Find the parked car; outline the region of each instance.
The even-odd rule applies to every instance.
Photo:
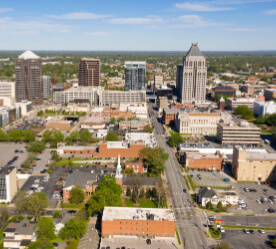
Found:
[[[41,174],[47,173],[47,169],[42,169],[44,170],[40,171]]]
[[[268,189],[263,189],[263,190],[266,194],[268,191]]]
[[[244,233],[249,234],[251,232],[247,229],[243,229]]]
[[[224,178],[223,181],[226,182],[230,182],[230,179],[228,178]]]
[[[253,230],[249,230],[250,233],[253,234],[256,232]]]
[[[225,232],[225,229],[222,227],[220,227],[220,232],[223,233]]]
[[[258,233],[264,234],[266,232],[262,229],[258,230],[260,232]]]
[[[249,192],[249,188],[245,187],[244,190],[245,192]]]

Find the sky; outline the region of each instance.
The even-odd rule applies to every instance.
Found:
[[[276,0],[204,0],[198,1],[166,0],[48,0],[0,0],[0,50],[64,50],[115,51],[187,51],[193,42],[197,42],[201,51],[243,51],[266,50],[276,50]]]

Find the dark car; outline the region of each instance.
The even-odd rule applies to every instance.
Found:
[[[270,208],[267,210],[269,213],[274,213],[274,209]]]
[[[190,174],[191,177],[193,177],[193,174]]]
[[[68,210],[67,213],[74,214],[77,212],[74,210]]]
[[[187,192],[186,189],[183,189],[183,192],[186,193]]]
[[[268,191],[268,189],[263,189],[263,190],[266,194]]]
[[[257,192],[257,191],[254,187],[253,189],[249,189],[250,192]]]
[[[52,243],[55,249],[58,248],[58,243],[54,242]]]
[[[42,169],[44,170],[40,171],[41,174],[47,173],[47,170],[46,169]]]
[[[256,232],[253,230],[249,230],[250,233],[253,234]]]

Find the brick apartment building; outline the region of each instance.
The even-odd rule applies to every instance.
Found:
[[[181,109],[172,109],[164,108],[163,110],[163,114],[162,116],[163,122],[165,125],[169,125],[170,123],[175,121],[177,115],[180,110]]]
[[[142,235],[148,237],[158,237],[162,238],[167,237],[175,237],[176,221],[174,215],[173,210],[169,209],[163,209],[141,208],[113,207],[105,207],[103,212],[102,223],[102,238],[111,238],[125,236],[137,236]]]

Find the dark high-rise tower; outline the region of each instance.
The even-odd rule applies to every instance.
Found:
[[[198,47],[198,43],[193,43],[190,49],[184,57],[183,60],[183,64],[177,66],[176,85],[176,89],[178,97],[178,101],[183,104],[187,103],[196,104],[200,104],[205,102],[206,94],[207,69],[205,58],[201,53]]]
[[[125,64],[125,89],[126,91],[133,90],[140,90],[145,87],[145,76],[146,62],[130,61],[126,61]]]
[[[100,84],[100,59],[89,59],[85,58],[80,61],[78,75],[78,82],[79,86],[99,86]]]
[[[16,59],[16,65],[15,70],[16,78],[15,83],[16,87],[16,101],[19,102],[23,100],[27,100],[31,101],[36,105],[41,104],[43,101],[42,75],[42,67],[41,58],[32,52],[31,51],[27,51],[22,54]]]

